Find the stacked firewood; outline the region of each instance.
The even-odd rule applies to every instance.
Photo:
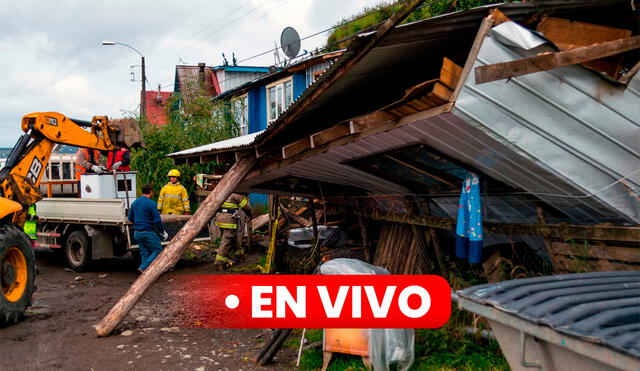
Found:
[[[423,232],[420,228],[409,225],[397,223],[387,223],[382,226],[373,264],[387,269],[393,274],[428,274],[428,258],[426,252],[426,245]]]

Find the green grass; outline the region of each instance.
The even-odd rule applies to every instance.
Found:
[[[460,311],[454,307],[449,322],[440,329],[417,329],[415,341],[415,361],[410,370],[414,371],[449,370],[508,370],[509,368],[497,342],[484,339],[464,334],[463,327],[471,325],[473,318],[470,313]],[[335,353],[327,370],[333,371],[352,370],[365,370],[360,357]],[[303,352],[300,365],[300,370],[319,370],[322,365],[322,348],[315,348]],[[297,352],[302,330],[295,330],[283,346],[293,349]],[[309,329],[306,334],[307,342],[311,343],[322,340],[322,329]],[[391,370],[396,370],[392,365]]]

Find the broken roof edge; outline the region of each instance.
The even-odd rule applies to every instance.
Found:
[[[165,155],[165,157],[177,158],[192,155],[196,155],[209,154],[213,152],[219,152],[234,151],[242,148],[246,148],[252,145],[255,139],[262,131],[249,134],[224,140],[176,152]]]

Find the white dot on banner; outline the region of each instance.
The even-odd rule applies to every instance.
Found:
[[[230,309],[234,309],[238,307],[239,303],[239,298],[235,295],[228,295],[225,299],[225,305]]]

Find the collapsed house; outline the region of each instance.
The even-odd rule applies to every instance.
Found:
[[[492,5],[398,26],[387,33],[374,32],[359,35],[333,64],[263,131],[170,154],[176,163],[218,162],[222,171],[243,157],[256,157],[257,163],[237,187],[237,191],[316,198],[361,220],[362,244],[373,262],[397,274],[432,273],[424,261],[437,259],[437,270],[446,275],[448,265],[439,258],[451,253],[462,183],[469,172],[479,175],[485,247],[507,243],[526,246],[551,264],[554,271],[576,271],[575,258],[588,262],[590,269],[638,269],[640,265],[640,89],[638,41],[638,13],[628,1],[608,0],[600,1],[537,1]]]

